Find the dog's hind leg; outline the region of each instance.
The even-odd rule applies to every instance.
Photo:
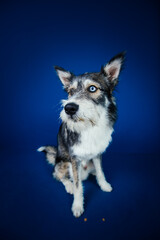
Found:
[[[101,160],[101,156],[96,157],[98,158],[93,159],[94,167],[95,165],[96,177],[97,181],[101,189],[102,190],[107,192],[111,192],[112,191],[112,187],[111,186],[106,180],[102,169]]]
[[[83,212],[84,211],[83,204],[83,190],[81,178],[81,163],[77,161],[75,160],[77,159],[71,159],[73,175],[74,192],[74,200],[72,206],[72,210],[73,214],[75,217],[79,217]]]
[[[65,188],[67,192],[68,193],[73,194],[73,182],[71,180],[71,175],[70,171],[71,167],[71,163],[69,162],[65,162],[61,161],[60,163],[56,164],[55,169],[53,173],[53,175],[57,180],[62,182],[65,187]]]
[[[65,187],[67,193],[73,194],[74,189],[73,188],[73,183],[68,179],[62,179],[61,181]]]
[[[86,162],[82,161],[81,173],[81,177],[82,181],[86,180],[88,178],[89,174],[96,175],[95,168],[92,160]]]

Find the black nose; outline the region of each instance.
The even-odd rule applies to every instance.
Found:
[[[79,106],[77,104],[73,103],[71,103],[67,104],[64,108],[65,108],[65,111],[67,114],[72,116],[73,115],[78,111]]]

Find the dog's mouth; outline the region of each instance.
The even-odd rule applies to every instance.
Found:
[[[76,115],[71,115],[67,117],[70,117],[68,118],[74,121],[75,122],[84,122],[86,120],[84,118],[80,117],[79,117]]]
[[[74,121],[76,123],[80,122],[85,123],[86,122],[90,122],[92,126],[95,126],[96,124],[94,120],[86,117],[82,118],[83,117],[78,117],[77,115],[74,115],[70,116],[70,119]]]

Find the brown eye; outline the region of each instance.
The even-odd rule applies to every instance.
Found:
[[[71,97],[74,93],[74,89],[70,89],[69,92],[69,94]]]
[[[92,85],[88,87],[88,91],[92,93],[96,92],[97,91],[97,87],[96,87],[93,85]]]

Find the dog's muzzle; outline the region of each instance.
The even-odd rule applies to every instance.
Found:
[[[64,108],[66,113],[71,116],[73,115],[78,111],[79,107],[77,104],[73,103],[70,103],[66,104]]]

